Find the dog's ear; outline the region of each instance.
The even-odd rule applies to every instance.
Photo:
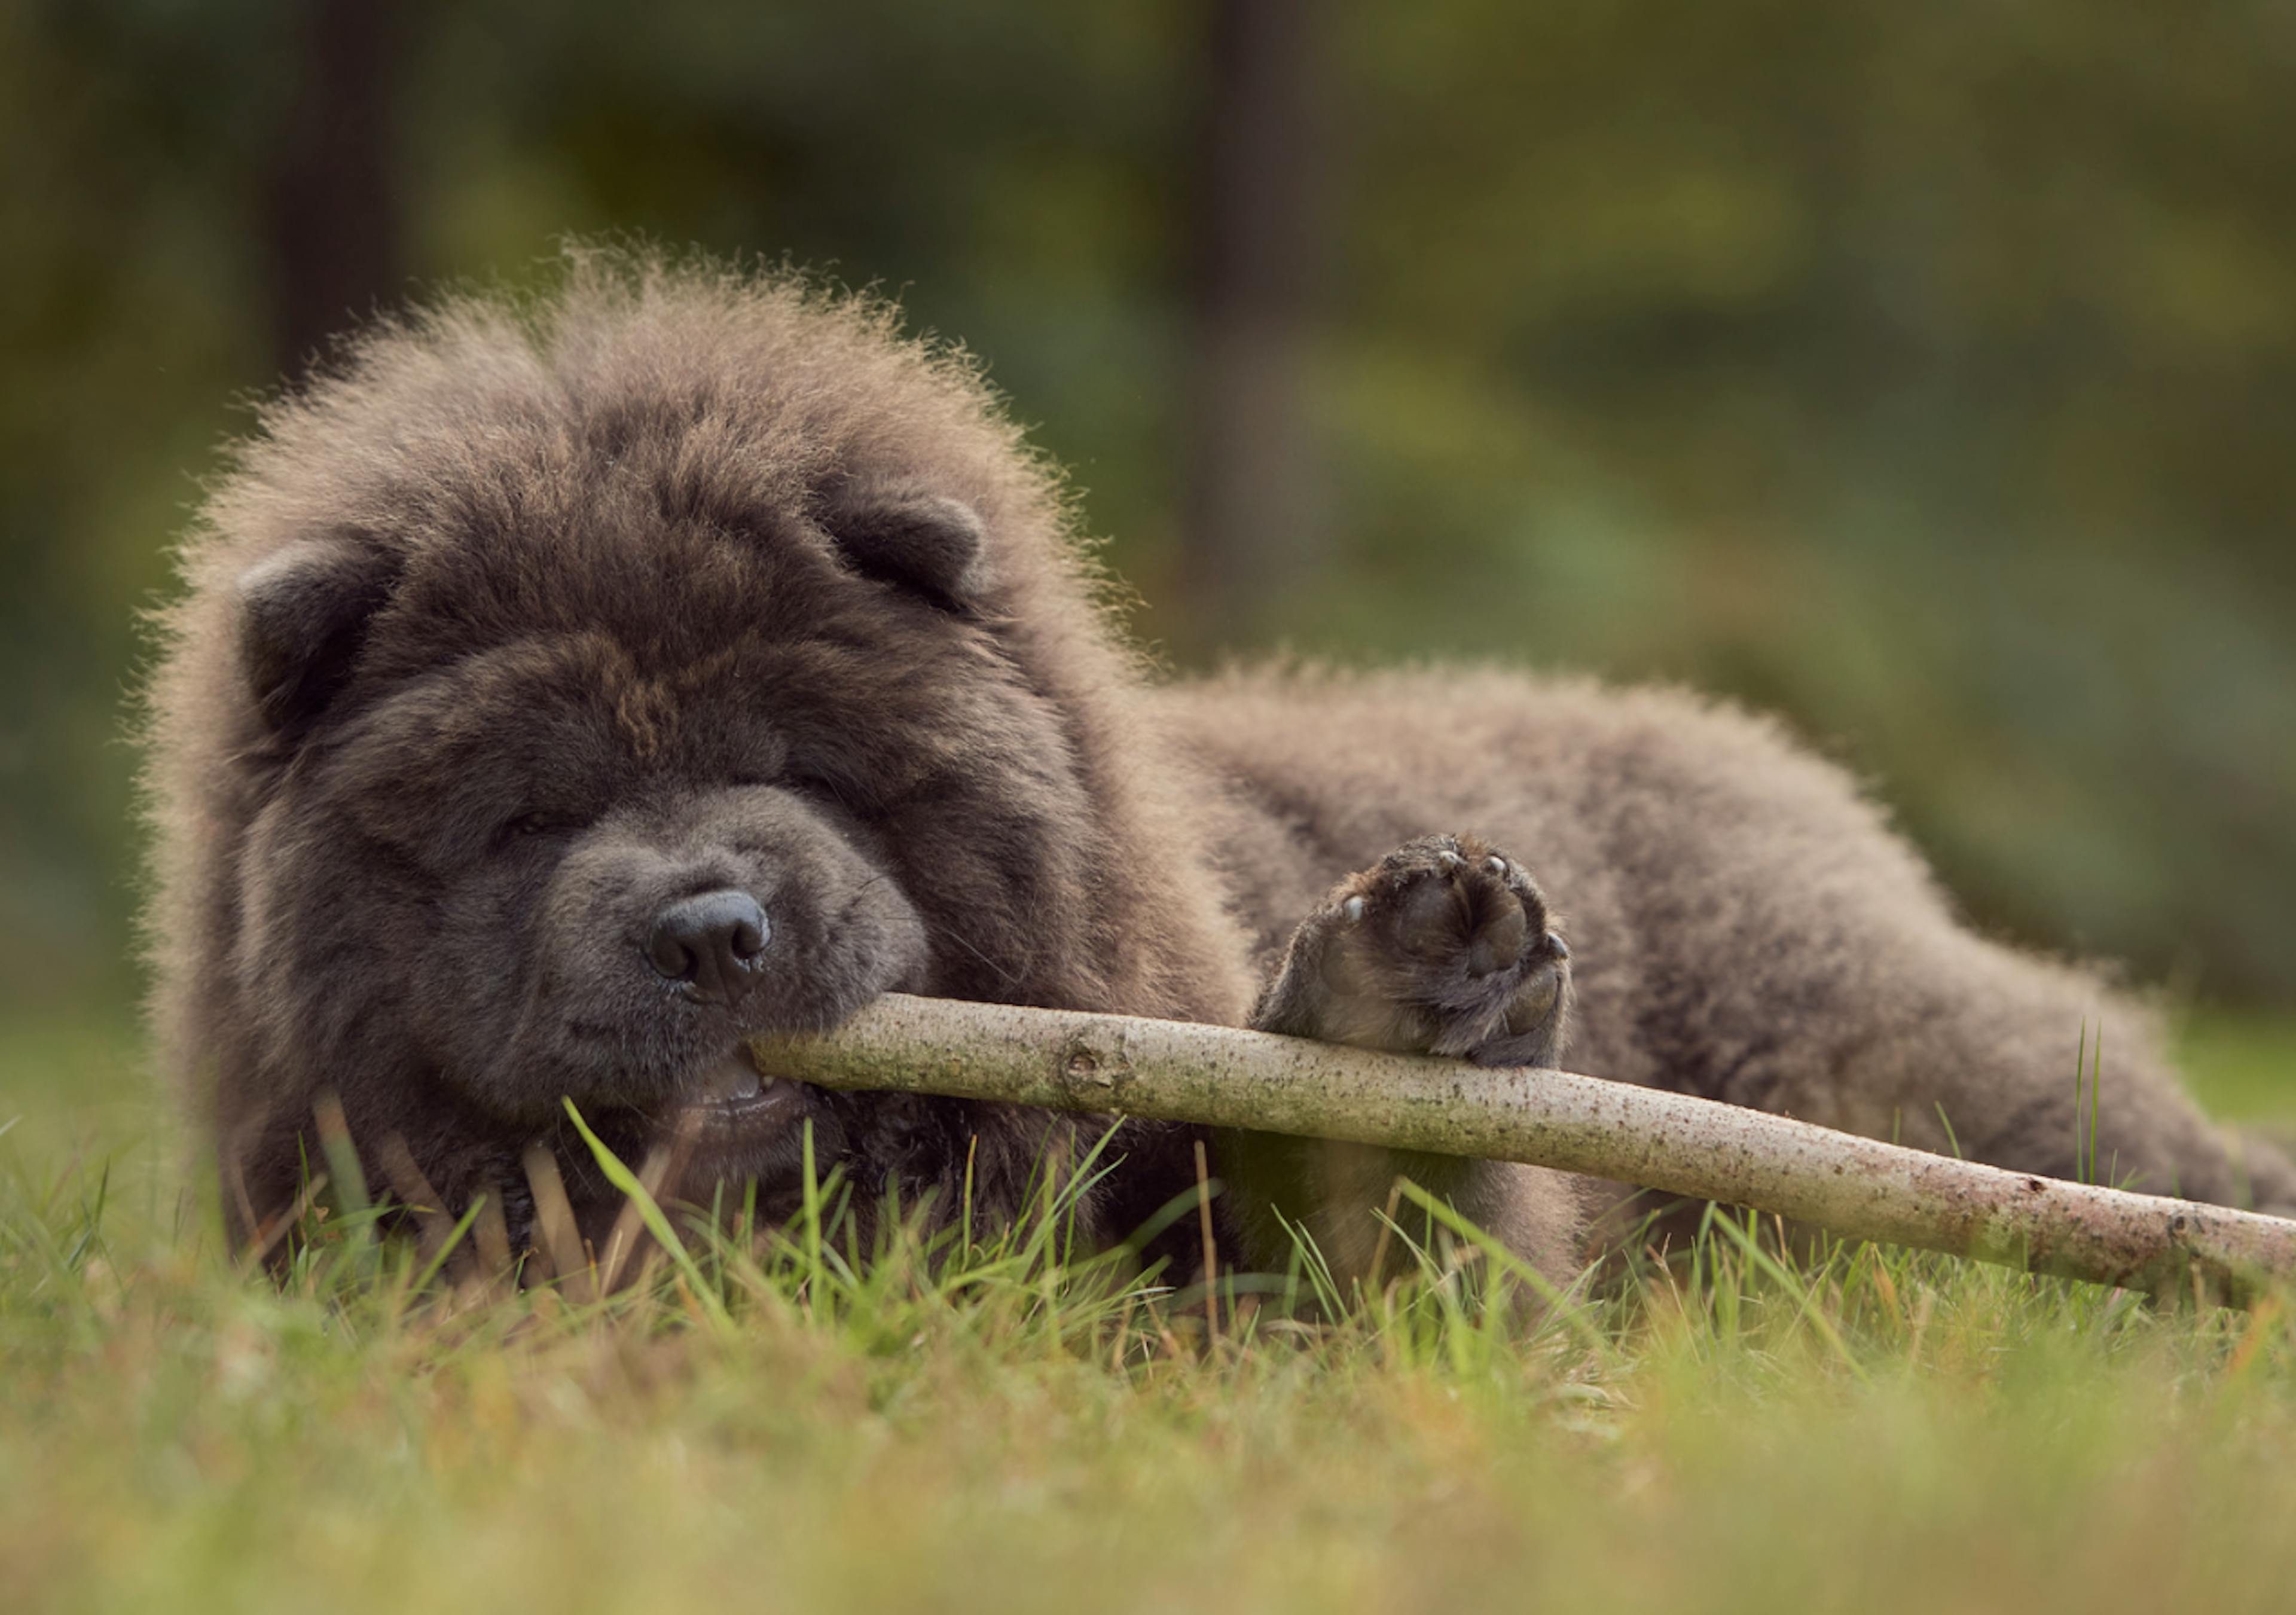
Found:
[[[388,600],[398,568],[394,558],[345,537],[298,540],[253,564],[237,580],[242,671],[264,722],[275,733],[299,728],[319,716],[347,682],[371,619]]]
[[[826,503],[822,524],[845,559],[859,572],[914,591],[944,609],[964,613],[978,605],[989,585],[986,531],[978,513],[961,501],[917,488],[858,482],[840,490]]]

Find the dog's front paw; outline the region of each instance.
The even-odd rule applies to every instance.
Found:
[[[1569,993],[1569,951],[1553,928],[1544,896],[1519,861],[1472,837],[1438,836],[1411,841],[1339,885],[1296,933],[1282,968],[1253,1019],[1261,1029],[1394,1051],[1470,1056],[1486,1064],[1551,1065],[1560,1057]]]

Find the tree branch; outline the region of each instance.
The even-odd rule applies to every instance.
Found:
[[[756,1050],[767,1072],[832,1088],[909,1091],[1060,1110],[1254,1129],[1534,1164],[1775,1213],[1850,1238],[1909,1245],[2103,1283],[2196,1293],[2240,1304],[2296,1271],[2296,1220],[2025,1175],[1913,1150],[1741,1107],[1559,1071],[1482,1069],[1464,1062],[1387,1054],[1215,1026],[890,995],[826,1037],[759,1039]]]

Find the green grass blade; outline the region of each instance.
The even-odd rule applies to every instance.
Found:
[[[721,1295],[709,1285],[697,1263],[636,1173],[630,1170],[590,1127],[570,1096],[562,1101],[564,1109],[603,1172],[615,1187],[629,1198],[647,1229],[683,1274],[697,1302],[713,1325],[722,1332],[732,1330],[733,1323]],[[809,1168],[811,1161],[810,1138],[808,1135],[807,1161]]]

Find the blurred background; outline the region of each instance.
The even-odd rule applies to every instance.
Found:
[[[245,406],[359,316],[442,281],[537,280],[562,237],[611,231],[801,263],[898,293],[921,327],[963,339],[1081,489],[1090,526],[1144,603],[1136,625],[1179,668],[1277,645],[1348,662],[1439,656],[1686,681],[1783,711],[1803,735],[1874,783],[1983,926],[2029,943],[2116,955],[2185,999],[2262,1019],[2296,1012],[2296,4],[2259,0],[2103,7],[2076,4],[1418,0],[799,0],[775,5],[586,0],[0,0],[0,1016],[125,1016],[136,991],[127,695],[137,679],[137,614],[169,587],[166,548]]]

